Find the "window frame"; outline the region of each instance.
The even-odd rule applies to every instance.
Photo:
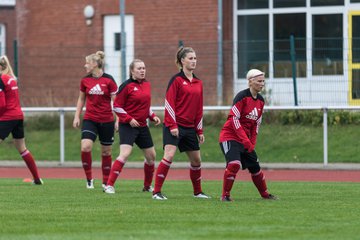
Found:
[[[6,54],[6,28],[4,24],[0,23],[0,56]]]

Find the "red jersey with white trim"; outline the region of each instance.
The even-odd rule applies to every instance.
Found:
[[[198,135],[203,134],[203,85],[201,80],[194,75],[191,82],[185,75],[183,71],[182,71],[177,74],[173,76],[168,85],[165,100],[165,111],[164,122],[165,126],[171,129],[178,128],[178,125],[185,127],[191,127],[195,128]]]
[[[112,111],[111,100],[111,96],[116,94],[117,90],[117,86],[112,76],[108,74],[104,73],[100,78],[96,78],[89,75],[85,77],[81,80],[80,87],[80,91],[85,93],[86,99],[86,110],[84,115],[84,119],[87,119],[92,121],[101,123],[110,122],[114,121],[114,116]]]
[[[240,143],[250,152],[255,148],[258,131],[261,123],[263,110],[264,106],[264,101],[263,97],[259,94],[257,94],[257,98],[253,98],[249,88],[239,92],[234,99],[232,107],[228,115],[227,120],[224,125],[220,133],[219,140],[221,142],[232,140],[234,140]]]
[[[133,118],[139,123],[141,127],[147,126],[147,118],[153,121],[155,116],[154,112],[150,109],[151,101],[151,84],[146,80],[142,80],[140,81],[132,79],[128,79],[128,80],[121,84],[117,93],[114,103],[114,110],[118,117],[120,123],[129,123]]]
[[[22,111],[21,108],[18,89],[17,82],[17,81],[14,77],[4,74],[0,74],[0,121],[19,120],[25,119]]]

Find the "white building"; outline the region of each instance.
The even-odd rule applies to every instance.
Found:
[[[234,18],[234,56],[233,60],[234,72],[234,93],[246,87],[245,74],[249,68],[258,68],[265,72],[267,79],[265,94],[271,105],[295,105],[294,83],[292,73],[292,63],[290,53],[290,36],[293,35],[295,40],[296,62],[296,89],[298,105],[360,105],[360,0],[233,0]]]

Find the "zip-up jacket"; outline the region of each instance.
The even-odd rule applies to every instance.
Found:
[[[151,103],[151,84],[146,80],[142,80],[140,81],[132,79],[128,79],[128,80],[121,84],[118,90],[114,103],[114,110],[118,117],[120,123],[129,123],[133,118],[139,123],[141,127],[147,126],[147,118],[153,121],[155,116],[154,112],[150,109]]]
[[[262,96],[258,93],[256,98],[253,98],[249,88],[239,92],[234,99],[232,107],[228,115],[227,120],[224,125],[220,133],[219,142],[234,140],[242,144],[247,151],[250,152],[254,149],[256,144],[257,136],[261,122],[264,105],[264,100]]]
[[[178,128],[178,125],[185,127],[190,127],[195,128],[198,135],[203,134],[203,85],[201,80],[194,75],[191,82],[185,75],[183,71],[181,71],[172,77],[170,81],[166,92],[165,103],[165,109],[164,124],[172,130],[173,129]]]

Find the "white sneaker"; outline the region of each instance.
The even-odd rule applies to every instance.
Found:
[[[107,185],[103,183],[102,186],[103,191],[105,191],[106,186]]]
[[[209,199],[211,198],[211,197],[202,192],[199,193],[193,196],[196,198]]]
[[[92,178],[91,180],[87,180],[87,181],[86,185],[87,189],[94,189],[94,181]]]
[[[115,194],[115,190],[113,186],[107,185],[106,187],[105,185],[104,192],[110,194]]]
[[[152,199],[159,200],[167,200],[167,197],[161,194],[163,193],[159,192],[157,193],[155,193],[152,197]]]

